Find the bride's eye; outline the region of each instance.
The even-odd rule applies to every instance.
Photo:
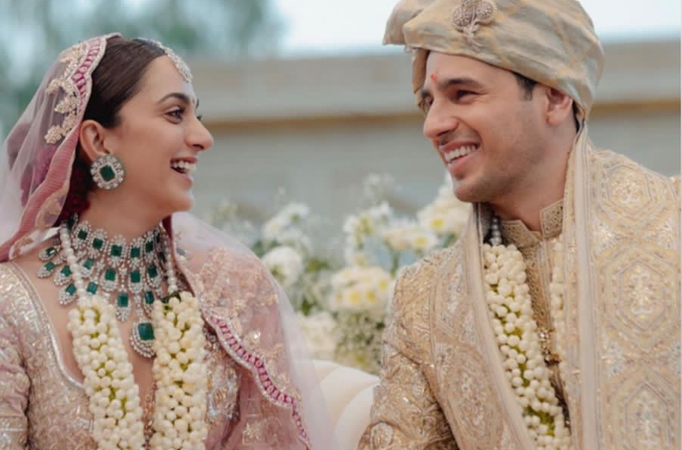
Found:
[[[177,120],[182,120],[185,110],[182,108],[178,108],[168,112],[167,114]]]

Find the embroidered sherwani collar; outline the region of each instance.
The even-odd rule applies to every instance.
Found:
[[[520,220],[515,220],[501,221],[502,234],[509,244],[513,244],[520,249],[537,244],[541,241],[551,239],[560,235],[562,230],[563,204],[563,199],[562,199],[546,207],[540,211],[541,227],[541,231],[538,232],[532,231]]]

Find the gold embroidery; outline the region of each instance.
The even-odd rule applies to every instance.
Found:
[[[5,277],[0,272],[0,366],[4,369],[0,373],[0,441],[6,445],[21,448],[26,448],[28,424],[24,411],[27,405],[27,393],[30,386],[30,382],[22,361],[19,345],[19,341],[16,331],[12,326],[3,310],[3,300],[6,290],[12,287],[3,281]]]
[[[387,448],[393,441],[394,436],[394,432],[393,428],[385,423],[381,422],[373,426],[370,430],[369,440],[370,440],[372,448],[377,449],[383,448]]]
[[[433,363],[429,342],[429,301],[431,277],[437,264],[442,258],[442,251],[403,271],[396,286],[396,292],[393,302],[395,307],[385,332],[382,353],[381,383],[375,390],[370,425],[363,435],[358,450],[375,450],[407,448],[454,450],[458,448],[453,437],[450,425],[439,402],[431,388],[435,373],[434,367],[443,371],[442,362]]]
[[[565,221],[562,236],[549,236],[549,230],[561,229],[558,213],[529,247],[543,247],[539,242],[561,239],[564,248],[565,324],[564,348],[568,349],[560,371],[576,450],[617,450],[627,441],[633,447],[671,450],[680,446],[679,200],[673,184],[618,155],[586,149],[582,159],[572,158],[566,180],[573,180],[580,165],[586,184],[567,183],[564,207]],[[484,340],[487,324],[479,313],[472,261],[475,246],[466,247],[471,231],[451,248],[438,253],[403,271],[397,284],[391,319],[384,336],[382,380],[376,391],[371,423],[362,438],[360,449],[426,448],[436,442],[454,446],[454,440],[436,430],[448,425],[461,449],[488,448],[527,449],[519,415],[504,401],[508,386],[496,377],[497,363]],[[542,261],[536,271],[549,274],[552,266],[548,244],[545,250],[530,249],[528,257]],[[579,205],[585,221],[577,226],[575,205]],[[543,275],[539,273],[537,285],[544,286]],[[416,413],[429,417],[426,421],[417,420]]]
[[[189,281],[205,303],[204,315],[215,331],[223,347],[241,366],[249,371],[257,388],[262,395],[260,409],[266,408],[266,404],[278,409],[274,416],[285,414],[291,422],[288,427],[281,423],[281,429],[296,430],[298,438],[307,443],[308,438],[306,426],[301,415],[301,393],[291,380],[289,362],[285,350],[277,304],[278,295],[272,277],[260,261],[251,253],[241,253],[222,247],[214,247],[206,253],[196,252],[183,263]],[[197,276],[189,274],[188,266],[194,267],[199,272]],[[261,425],[253,424],[250,433],[256,433]],[[248,424],[255,419],[241,416]]]
[[[258,414],[254,414],[246,420],[242,437],[242,442],[247,448],[251,448],[252,445],[258,448],[263,448],[258,446],[265,444],[270,448],[274,448],[286,441],[282,434],[282,429],[280,421],[276,418],[274,412],[270,411],[271,405],[266,403]]]
[[[625,441],[633,448],[651,448],[671,450],[680,446],[680,397],[679,360],[679,216],[678,201],[668,181],[611,152],[587,150],[585,158],[576,162],[586,179],[585,185],[567,189],[567,227],[564,238],[570,251],[566,253],[567,272],[565,306],[567,325],[566,347],[575,349],[568,352],[565,382],[571,408],[573,432],[580,437],[594,429],[593,439],[584,441],[585,448],[620,449]],[[576,252],[578,228],[575,224],[574,203],[581,204],[585,222],[592,225],[592,238],[597,241],[587,248],[582,260]],[[579,291],[575,273],[588,261],[591,277]],[[593,371],[583,365],[586,355],[595,357]],[[578,351],[579,343],[588,338],[592,332],[591,345]],[[589,334],[578,336],[579,328]],[[608,244],[599,241],[608,237]]]
[[[239,407],[238,402],[241,383],[241,377],[236,364],[222,349],[213,330],[209,327],[204,327],[204,333],[209,351],[206,358],[209,373],[208,380],[208,396],[207,421],[209,425],[218,424],[225,421],[236,421],[239,417]]]
[[[372,409],[372,420],[370,426],[364,433],[359,445],[359,450],[378,450],[400,448],[415,448],[453,450],[457,448],[448,423],[429,388],[423,373],[415,363],[399,353],[392,347],[387,344],[383,347],[382,382],[376,389]]]
[[[652,200],[646,191],[646,181],[643,175],[632,168],[625,166],[616,169],[609,179],[608,196],[615,205],[622,208],[630,213],[639,209],[643,206],[645,202],[649,202]]]
[[[264,433],[263,429],[264,425],[262,421],[254,421],[246,424],[243,434],[243,443],[247,443],[260,442],[263,440]]]
[[[639,322],[649,322],[659,316],[664,309],[663,305],[659,302],[654,301],[657,293],[653,287],[661,284],[662,280],[654,273],[645,266],[638,264],[626,270],[624,283],[626,288],[626,301],[624,306],[628,309],[634,319]]]
[[[495,5],[491,2],[486,0],[462,0],[461,5],[455,9],[452,16],[452,20],[457,30],[465,34],[468,43],[477,51],[481,46],[475,40],[474,35],[481,25],[490,23],[493,19],[496,11]]]
[[[59,61],[66,65],[64,73],[59,77],[52,80],[45,91],[49,95],[55,95],[60,88],[64,92],[64,96],[59,102],[55,108],[55,112],[65,115],[62,124],[58,125],[53,125],[48,131],[45,137],[45,141],[49,144],[55,144],[67,135],[75,125],[77,121],[77,112],[80,100],[78,89],[71,79],[78,69],[79,63],[88,51],[88,43],[80,43],[62,52]]]
[[[9,369],[0,371],[0,448],[5,448],[8,441],[11,448],[19,448],[65,450],[93,450],[96,446],[90,435],[92,418],[88,408],[88,401],[82,386],[69,376],[61,362],[57,340],[41,301],[18,270],[10,263],[0,265],[0,364]],[[240,379],[233,369],[235,362],[218,346],[212,346],[207,343],[207,357],[210,362],[209,382],[211,387],[208,394],[209,403],[213,408],[208,417],[210,424],[208,449],[213,447],[230,430],[238,416],[237,402]],[[146,407],[147,412],[154,410],[151,404]]]
[[[42,229],[47,229],[53,226],[60,215],[68,190],[68,184],[64,184],[49,196],[42,205],[36,217],[35,223],[37,228]]]
[[[505,449],[511,450],[524,448],[523,441],[519,441],[518,431],[514,431],[502,394],[504,389],[509,389],[507,379],[502,386],[490,366],[499,362],[499,350],[493,341],[486,343],[485,332],[494,340],[484,302],[482,281],[472,283],[469,271],[478,259],[480,248],[477,241],[475,246],[465,247],[466,237],[453,246],[450,253],[443,256],[431,281],[435,286],[430,294],[432,334],[431,339],[436,363],[435,377],[438,388],[437,394],[460,448],[501,448],[501,441],[508,440]],[[458,305],[451,314],[446,314],[447,305],[455,300]],[[471,326],[458,326],[465,323]]]

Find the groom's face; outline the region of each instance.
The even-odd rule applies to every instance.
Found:
[[[427,60],[425,81],[421,93],[421,102],[425,115],[423,133],[432,143],[455,183],[455,194],[462,201],[495,203],[513,199],[514,193],[532,183],[533,169],[539,166],[545,155],[549,135],[544,118],[542,96],[523,90],[513,73],[467,57],[431,52]]]

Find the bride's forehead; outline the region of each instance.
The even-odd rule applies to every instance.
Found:
[[[168,57],[162,56],[151,61],[144,74],[143,79],[153,85],[161,83],[174,83],[178,85],[188,84],[176,67]]]
[[[188,97],[195,103],[196,99],[193,87],[190,83],[186,82],[173,63],[166,58],[158,58],[151,63],[142,80],[138,94],[147,94],[154,97],[164,96],[172,92],[181,93]]]

